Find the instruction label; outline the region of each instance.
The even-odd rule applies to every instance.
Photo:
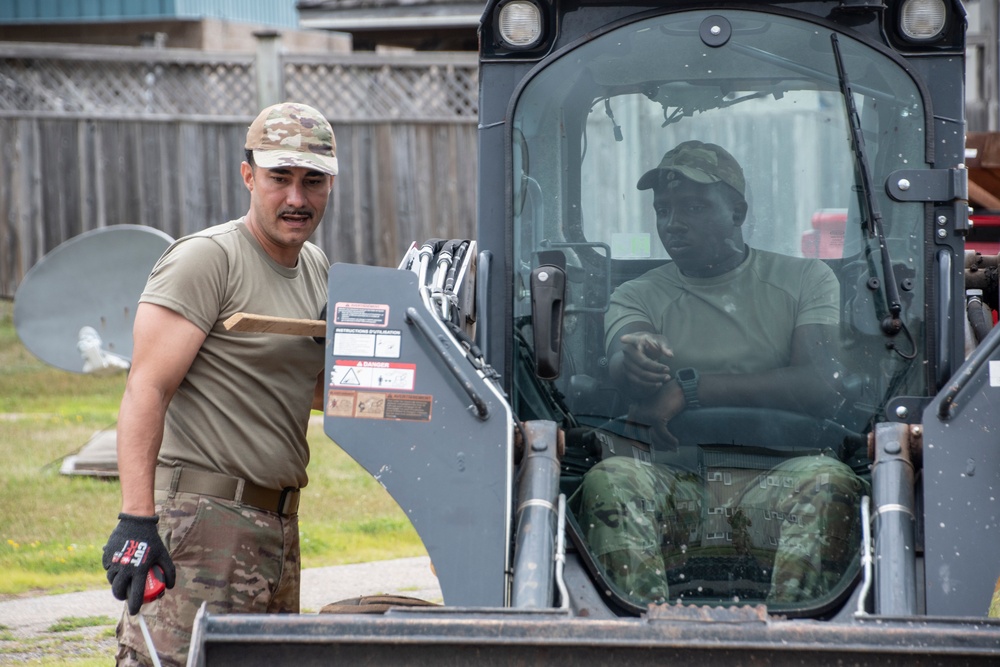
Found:
[[[335,360],[331,371],[330,386],[338,388],[369,388],[399,391],[410,391],[414,389],[416,365],[408,363],[372,361],[344,360]]]
[[[383,358],[399,358],[401,346],[401,331],[388,329],[350,328],[336,328],[333,335],[333,354],[340,356],[349,356]]]
[[[431,395],[401,394],[385,392],[351,391],[331,388],[327,391],[326,414],[330,416],[373,419],[430,422],[433,400]]]
[[[370,304],[346,302],[339,302],[334,305],[333,324],[338,325],[356,325],[363,326],[384,327],[388,325],[389,317],[389,306],[385,304]]]

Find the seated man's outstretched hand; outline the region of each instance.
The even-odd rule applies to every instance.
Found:
[[[666,359],[674,355],[665,336],[650,332],[637,332],[622,335],[619,340],[622,345],[623,357],[623,368],[627,380],[646,392],[658,389],[671,380],[670,366],[665,363]]]
[[[685,409],[685,404],[683,394],[678,384],[674,381],[666,384],[653,395],[632,405],[629,411],[629,417],[630,421],[649,426],[652,444],[660,449],[673,450],[678,446],[678,440],[670,431],[668,427],[670,420]]]

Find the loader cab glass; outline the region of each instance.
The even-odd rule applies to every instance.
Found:
[[[575,540],[599,585],[619,609],[637,613],[654,601],[725,605],[767,603],[769,609],[794,616],[822,616],[841,606],[859,579],[857,497],[851,497],[835,521],[827,515],[812,542],[825,548],[796,554],[784,549],[795,530],[809,522],[808,510],[745,502],[768,486],[800,489],[823,484],[825,472],[781,474],[799,456],[826,456],[857,475],[849,495],[864,493],[870,472],[865,439],[894,396],[928,394],[928,371],[924,357],[924,216],[922,204],[894,202],[883,187],[890,172],[924,167],[928,117],[919,89],[895,60],[853,37],[794,16],[721,10],[672,12],[620,26],[563,49],[541,63],[514,103],[510,136],[514,270],[513,324],[520,349],[512,373],[514,409],[521,419],[555,419],[568,433],[561,483],[576,523]],[[684,410],[659,424],[648,413],[660,390],[622,381],[614,366],[618,323],[638,322],[669,339],[672,355],[659,358],[672,371],[697,370],[689,398],[722,378],[732,378],[724,405],[703,394],[703,408]],[[628,542],[591,540],[595,510],[582,507],[581,489],[592,470],[626,466],[624,460],[686,480],[682,494],[671,481],[651,497],[632,489],[631,503],[644,503],[655,532],[633,542],[634,554],[608,555]],[[694,249],[713,257],[704,244],[715,223],[706,220],[680,240],[669,221],[684,196],[735,182],[741,209],[737,235],[712,237],[736,259],[738,275],[700,277],[684,260]],[[531,271],[555,251],[565,258],[566,286],[558,379],[540,380],[531,363],[534,327],[530,291]],[[764,384],[736,399],[740,376],[797,374],[805,365],[814,370],[822,396],[796,395],[768,405]],[[873,206],[881,219],[899,297],[901,330],[890,335],[882,328],[890,307],[873,219]],[[676,177],[676,190],[638,187],[645,174],[658,167]],[[852,100],[867,163],[861,170],[844,91]],[[672,163],[667,152],[690,141],[694,151]],[[731,157],[741,174],[718,166]],[[620,519],[619,509],[605,509],[608,522]],[[629,488],[606,491],[629,499]]]

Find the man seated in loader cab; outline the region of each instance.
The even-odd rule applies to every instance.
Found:
[[[657,232],[672,261],[618,287],[604,321],[611,379],[631,400],[628,422],[660,451],[678,447],[670,421],[679,414],[725,407],[784,410],[821,418],[832,413],[839,402],[837,356],[839,284],[831,269],[819,260],[795,258],[747,247],[741,230],[748,211],[743,170],[733,156],[718,145],[687,140],[666,153],[659,165],[639,178],[638,190],[653,190]],[[759,572],[770,572],[767,602],[797,604],[827,597],[857,560],[860,531],[859,501],[867,485],[829,450],[784,456],[774,466],[733,472],[729,497],[723,501],[706,492],[705,467],[686,469],[625,456],[606,457],[587,473],[572,502],[586,541],[610,580],[632,601],[659,602],[672,599],[667,571],[676,572],[698,554],[728,554],[752,559]],[[766,448],[774,443],[748,443]]]

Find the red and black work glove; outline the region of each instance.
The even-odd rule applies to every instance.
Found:
[[[115,599],[127,600],[129,613],[134,616],[138,613],[143,602],[145,582],[152,566],[157,563],[162,569],[164,582],[167,588],[173,588],[176,576],[176,569],[157,532],[158,516],[138,516],[119,513],[119,522],[104,548],[102,561]]]

